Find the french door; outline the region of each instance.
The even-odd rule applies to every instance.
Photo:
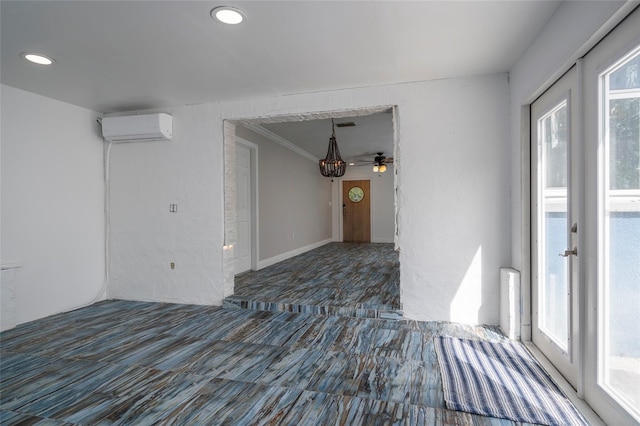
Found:
[[[584,285],[587,291],[586,318],[587,328],[585,350],[585,398],[609,424],[640,424],[640,9],[636,9],[628,18],[584,58],[584,87],[585,145],[590,148],[585,153],[585,183],[590,190],[585,193],[585,213],[586,225],[590,231],[586,234],[585,247],[586,260]]]
[[[536,345],[607,424],[625,425],[640,423],[640,10],[636,10],[531,106],[532,210],[532,339]]]
[[[532,314],[533,318],[532,340],[536,345],[573,386],[577,388],[579,355],[578,325],[579,320],[578,266],[578,223],[580,192],[577,175],[580,146],[576,135],[578,131],[578,109],[577,72],[575,66],[531,106],[532,144],[532,241],[534,245],[532,252],[533,274]]]

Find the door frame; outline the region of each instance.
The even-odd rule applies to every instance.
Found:
[[[259,173],[258,162],[259,148],[257,144],[251,142],[239,137],[236,137],[235,143],[248,149],[250,153],[251,194],[250,198],[251,204],[250,212],[251,232],[251,245],[250,249],[251,265],[251,270],[258,270],[259,248],[259,186],[258,171]]]
[[[373,240],[374,235],[373,231],[374,217],[374,211],[372,183],[372,179],[369,177],[360,177],[362,178],[354,177],[344,177],[337,180],[338,185],[339,201],[339,242],[344,242],[344,218],[342,212],[342,206],[344,202],[343,193],[343,186],[345,181],[369,181],[369,185],[370,211],[369,219],[370,221],[370,242],[374,242]]]
[[[224,218],[223,229],[223,244],[221,258],[224,287],[223,296],[227,297],[234,294],[235,290],[233,245],[235,241],[235,177],[235,141],[240,138],[236,133],[236,124],[251,123],[258,124],[320,119],[365,116],[390,111],[393,129],[394,170],[400,167],[400,159],[398,153],[399,129],[399,108],[397,104],[365,104],[344,109],[329,110],[323,109],[304,109],[294,112],[279,114],[275,112],[271,115],[225,116],[221,118],[223,143],[222,152],[217,164],[224,169],[223,188],[221,201]],[[395,248],[399,251],[399,227],[398,220],[401,209],[397,202],[397,190],[401,178],[397,171],[394,174],[394,202],[395,216],[394,225],[395,229],[394,240]],[[339,197],[333,187],[332,192],[332,205],[338,202]],[[336,233],[337,227],[333,227],[332,233],[334,241],[340,241],[340,237]],[[259,253],[258,242],[256,237],[256,253]],[[332,215],[336,215],[338,210],[333,208]],[[258,227],[256,222],[256,232]]]

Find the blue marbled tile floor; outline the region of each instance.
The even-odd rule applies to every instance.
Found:
[[[394,319],[402,317],[399,288],[399,257],[392,244],[331,243],[258,271],[250,271],[236,276],[234,295],[225,299],[224,306],[230,308],[234,307],[247,309],[360,317]]]
[[[24,324],[0,334],[0,424],[5,425],[161,425],[469,425],[513,425],[510,421],[483,417],[445,409],[441,379],[432,339],[435,334],[500,341],[505,337],[496,328],[463,326],[449,323],[391,320],[247,310],[202,306],[122,301],[104,301],[85,308]]]

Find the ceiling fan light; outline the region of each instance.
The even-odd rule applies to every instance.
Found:
[[[381,164],[379,168],[379,171],[383,173],[387,170],[387,166],[385,164]]]
[[[379,167],[376,163],[373,167],[373,172],[376,173],[379,171]]]

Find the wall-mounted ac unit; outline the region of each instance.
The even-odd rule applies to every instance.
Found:
[[[102,133],[104,138],[114,143],[125,142],[150,141],[166,141],[172,139],[173,121],[171,115],[164,113],[108,117],[102,118]]]

